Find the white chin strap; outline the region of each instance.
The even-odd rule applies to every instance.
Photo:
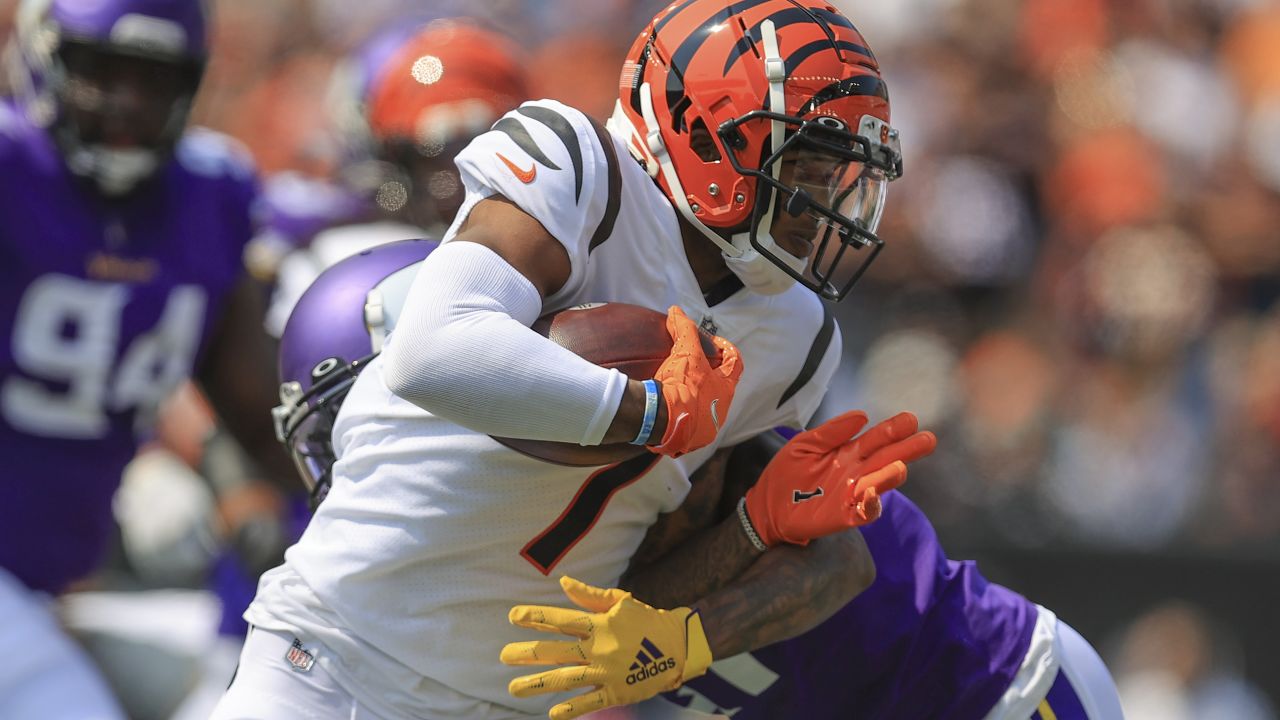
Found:
[[[731,240],[737,255],[726,254],[726,261],[729,267],[749,289],[760,294],[771,295],[781,293],[795,284],[795,279],[762,254],[750,242],[750,232],[735,234]],[[761,37],[765,52],[764,59],[766,74],[770,87],[770,111],[785,113],[785,64],[780,55],[774,23],[769,19],[761,23]],[[756,242],[799,274],[807,267],[806,259],[796,257],[780,248],[770,233],[778,192],[769,192],[769,206],[764,213],[756,230]],[[772,155],[785,141],[786,124],[777,120],[771,120],[771,146],[766,155]],[[777,181],[780,174],[780,163],[774,162],[770,167],[771,176]]]
[[[736,234],[728,242],[698,218],[690,205],[660,134],[660,125],[653,110],[652,89],[648,82],[640,86],[641,114],[648,131],[642,135],[629,121],[619,101],[608,123],[610,129],[627,137],[640,138],[647,153],[639,158],[653,178],[661,174],[670,191],[671,197],[681,215],[721,250],[727,265],[750,291],[765,295],[779,294],[793,286],[796,280],[751,245],[749,232]],[[762,25],[762,35],[766,51],[766,70],[770,85],[771,108],[785,108],[784,79],[786,66],[780,56],[773,22],[765,21]],[[798,273],[803,272],[807,264],[806,259],[794,257],[778,247],[770,233],[776,192],[770,194],[770,204],[756,232],[757,241]],[[780,147],[785,138],[785,123],[772,120],[771,144],[774,149]],[[776,180],[780,170],[777,163],[772,163],[771,172]],[[627,144],[633,155],[638,155],[631,142]]]
[[[155,171],[159,164],[158,154],[154,151],[141,149],[112,149],[97,144],[76,149],[67,158],[68,166],[74,174],[93,179],[102,193],[109,196],[117,196],[127,193]]]

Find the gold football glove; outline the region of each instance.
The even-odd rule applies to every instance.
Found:
[[[551,707],[550,720],[569,720],[604,708],[643,701],[659,693],[675,689],[688,680],[703,675],[713,660],[698,613],[684,607],[671,610],[656,609],[632,597],[631,593],[616,589],[597,588],[563,576],[559,582],[569,599],[584,610],[557,607],[521,605],[511,609],[508,620],[514,625],[576,637],[576,641],[526,641],[507,644],[501,652],[501,662],[511,665],[564,665],[568,666],[516,678],[509,685],[509,692],[518,698],[595,686],[594,690]]]

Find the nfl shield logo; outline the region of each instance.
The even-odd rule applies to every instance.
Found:
[[[305,649],[300,640],[295,638],[290,648],[287,652],[285,658],[296,672],[309,672],[314,664],[315,658],[313,654]]]

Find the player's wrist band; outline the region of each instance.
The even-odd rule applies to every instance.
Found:
[[[650,440],[655,423],[659,404],[659,387],[657,381],[653,379],[643,381],[646,393],[646,404],[641,426],[636,438],[630,443],[637,445],[646,445]]]
[[[746,511],[746,496],[739,499],[737,507],[737,513],[745,533],[753,546],[760,552],[767,552],[768,546],[764,543],[755,529]]]

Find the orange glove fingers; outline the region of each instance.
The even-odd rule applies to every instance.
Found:
[[[862,501],[868,490],[874,490],[875,494],[881,495],[900,486],[907,480],[907,465],[901,461],[894,461],[888,465],[855,479],[851,480],[851,499],[854,503]]]
[[[911,462],[930,455],[936,448],[937,443],[936,436],[930,431],[921,431],[879,449],[860,463],[860,467],[865,472],[883,467],[894,461]]]
[[[721,363],[716,369],[720,374],[736,383],[741,375],[743,368],[739,351],[733,343],[726,339],[719,336],[712,336],[712,342],[720,351]]]
[[[673,341],[671,356],[679,355],[690,356],[696,353],[701,356],[701,351],[697,325],[683,313],[679,306],[671,305],[668,311],[666,327]]]
[[[668,417],[666,429],[659,443],[649,448],[654,451],[674,458],[712,443],[728,414],[736,386],[743,369],[739,350],[725,338],[714,337],[713,341],[720,354],[721,364],[713,369],[702,348],[698,327],[674,304],[668,310],[667,327],[673,342],[671,353],[658,368],[654,377],[662,386]]]
[[[791,442],[809,448],[825,452],[835,448],[847,442],[859,433],[869,420],[865,412],[858,410],[853,410],[828,420],[817,427],[803,432],[794,437]]]
[[[879,518],[882,513],[882,504],[879,495],[875,492],[874,488],[869,488],[863,500],[853,505],[853,525],[857,526],[867,524],[874,521]]]
[[[860,457],[866,457],[882,447],[909,436],[918,430],[918,420],[914,414],[909,412],[901,412],[894,416],[880,422],[873,426],[856,439],[853,444]]]

